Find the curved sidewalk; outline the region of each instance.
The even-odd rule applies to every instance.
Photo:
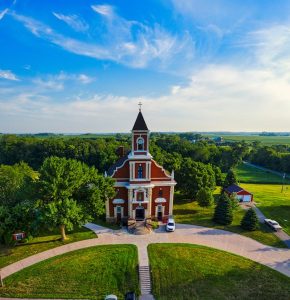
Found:
[[[178,224],[175,232],[169,233],[159,230],[151,234],[137,236],[129,234],[124,231],[113,231],[91,223],[91,229],[98,233],[98,238],[76,242],[45,251],[35,255],[31,256],[7,266],[2,269],[2,279],[22,269],[34,264],[52,257],[72,251],[99,245],[120,244],[133,244],[137,246],[140,266],[148,265],[147,246],[152,243],[185,243],[203,245],[237,254],[267,266],[290,277],[290,249],[281,249],[267,246],[249,238],[233,233],[221,230],[191,225]]]

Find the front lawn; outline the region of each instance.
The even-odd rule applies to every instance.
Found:
[[[234,212],[234,219],[231,225],[226,226],[218,225],[212,221],[212,219],[214,212],[214,206],[207,208],[203,208],[198,205],[196,201],[188,200],[183,198],[180,194],[176,193],[174,203],[174,216],[177,223],[198,225],[201,226],[210,227],[229,231],[237,233],[249,237],[258,241],[264,244],[269,245],[275,247],[287,247],[277,236],[275,236],[272,232],[266,225],[260,224],[260,229],[252,232],[243,230],[240,226],[240,223],[245,211],[240,208]]]
[[[88,229],[84,228],[79,228],[70,233],[67,234],[68,239],[64,242],[60,241],[60,236],[58,231],[49,232],[47,231],[39,236],[34,238],[26,244],[21,244],[12,248],[4,246],[0,244],[0,268],[20,260],[27,257],[38,253],[47,250],[69,243],[87,239],[96,238],[95,233]]]
[[[134,291],[138,294],[138,277],[137,266],[138,262],[136,245],[111,245],[109,246],[98,246],[75,251],[52,258],[36,264],[20,271],[10,276],[4,280],[5,287],[0,289],[0,296],[4,297],[37,298],[80,299],[98,299],[103,300],[106,295],[111,293],[117,295],[119,299],[123,299],[124,294],[129,291]]]
[[[270,299],[289,299],[290,291],[290,278],[267,267],[245,258],[223,251],[198,245],[178,244],[149,244],[148,249],[153,282],[153,293],[156,300],[192,300],[196,299],[209,300],[240,299],[238,300],[255,299],[259,300]]]
[[[267,184],[241,184],[241,186],[250,192],[254,194],[254,200],[257,206],[263,213],[267,217],[275,220],[279,222],[285,231],[290,235],[290,187],[288,186],[284,187],[284,191],[281,193],[281,185]]]
[[[281,186],[282,181],[282,177],[272,173],[244,164],[240,164],[240,165],[236,167],[235,171],[236,171],[238,181],[242,183],[253,183],[280,184]],[[289,179],[285,179],[285,184],[290,184],[290,180]]]

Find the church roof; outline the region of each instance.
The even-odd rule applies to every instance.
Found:
[[[118,160],[117,161],[117,162],[110,167],[107,173],[110,176],[112,176],[114,172],[117,168],[121,167],[124,162],[128,159],[128,152],[126,155],[122,157]]]
[[[132,130],[146,130],[147,132],[148,128],[146,124],[141,111],[139,111],[138,115]]]

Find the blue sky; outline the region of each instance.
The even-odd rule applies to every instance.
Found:
[[[138,110],[137,103],[142,99],[145,118],[152,131],[290,131],[290,1],[286,0],[142,0],[96,1],[0,0],[0,132],[127,132],[131,129]]]

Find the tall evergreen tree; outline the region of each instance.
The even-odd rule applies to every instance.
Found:
[[[235,173],[231,168],[227,173],[226,177],[224,181],[224,187],[227,187],[233,184],[237,184],[237,178]]]
[[[228,225],[232,223],[233,218],[233,214],[231,201],[227,195],[228,194],[223,193],[219,198],[218,202],[215,208],[213,220],[215,222],[222,225]]]
[[[257,229],[259,224],[258,218],[256,213],[254,209],[252,208],[251,208],[247,210],[241,222],[241,227],[246,230],[253,231]]]

